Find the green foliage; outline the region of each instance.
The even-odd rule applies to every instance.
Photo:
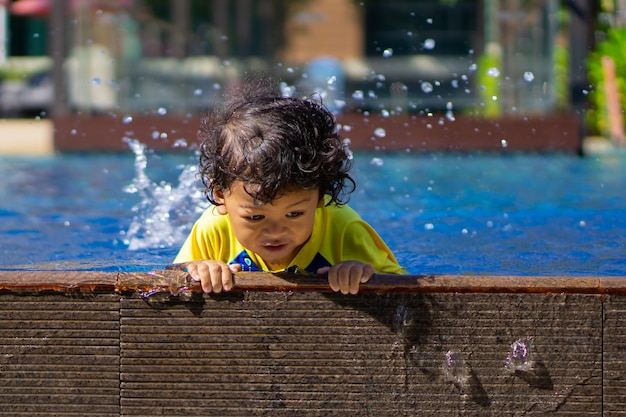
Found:
[[[557,112],[558,111],[564,112],[568,110],[570,101],[569,84],[569,62],[570,58],[569,49],[562,45],[556,45],[553,52],[554,62],[553,66],[554,76],[554,92]]]
[[[608,134],[609,129],[605,87],[606,83],[602,67],[602,59],[606,56],[611,57],[615,64],[617,77],[616,82],[622,110],[626,107],[626,28],[611,28],[607,30],[607,39],[598,45],[597,49],[589,54],[586,63],[588,71],[588,77],[590,82],[593,87],[590,93],[590,101],[592,106],[587,113],[587,121],[588,125],[595,134]]]
[[[488,51],[479,58],[477,64],[477,70],[476,79],[479,96],[479,106],[475,110],[475,114],[483,116],[487,118],[496,118],[501,116],[503,111],[500,102],[500,76],[503,66],[501,55],[498,50],[492,51]]]

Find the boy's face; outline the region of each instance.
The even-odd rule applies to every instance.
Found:
[[[255,203],[253,197],[246,192],[241,181],[235,181],[230,189],[223,192],[215,191],[216,201],[223,204],[217,207],[218,213],[230,216],[234,234],[239,242],[246,248],[258,254],[268,265],[273,270],[278,270],[286,268],[310,237],[313,229],[316,208],[321,207],[325,201],[319,197],[319,189],[300,189],[286,192],[270,203],[259,205]]]

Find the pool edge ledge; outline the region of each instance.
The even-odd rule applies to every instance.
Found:
[[[508,276],[432,275],[390,275],[376,274],[367,283],[361,284],[360,292],[383,292],[510,293],[620,294],[626,294],[626,276]],[[150,272],[49,271],[0,271],[0,292],[21,293],[44,292],[108,292],[120,294],[135,293],[143,294],[168,293],[175,296],[183,292],[200,292],[199,284],[189,280],[188,275],[182,271],[163,270]],[[330,292],[326,277],[280,273],[276,274],[261,272],[244,272],[235,274],[235,291],[292,291],[296,292],[311,291]]]

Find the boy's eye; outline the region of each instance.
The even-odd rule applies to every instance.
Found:
[[[287,214],[287,217],[290,218],[295,218],[300,216],[304,214],[304,213],[300,211],[301,212],[291,212]]]
[[[247,216],[246,219],[252,221],[258,221],[263,219],[265,217],[262,215],[249,215],[251,216]]]

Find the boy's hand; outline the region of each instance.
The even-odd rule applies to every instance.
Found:
[[[231,290],[233,285],[233,273],[242,271],[241,265],[237,264],[228,265],[222,261],[212,260],[193,261],[187,265],[187,270],[193,280],[200,282],[204,292],[209,293],[213,292],[218,293]]]
[[[340,290],[342,294],[357,294],[361,283],[366,283],[376,271],[372,265],[363,263],[358,261],[346,261],[337,264],[331,267],[325,267],[318,269],[317,274],[328,274],[328,279],[331,289],[336,292]]]

